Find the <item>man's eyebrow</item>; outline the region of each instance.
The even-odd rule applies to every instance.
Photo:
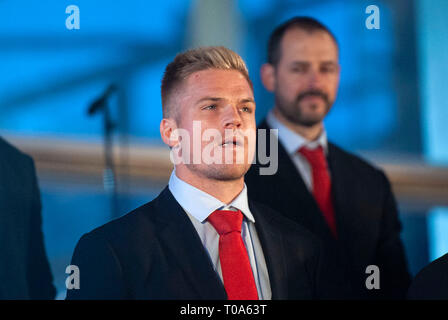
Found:
[[[323,61],[322,64],[339,65],[338,64],[338,63],[334,61],[330,61],[332,60],[328,61]]]
[[[200,99],[195,103],[198,104],[205,101],[210,101],[217,102],[224,99],[217,97],[204,97]]]
[[[293,61],[289,64],[294,65],[306,65],[311,63],[307,61],[302,61],[296,60],[294,61]]]
[[[311,63],[307,61],[301,61],[295,60],[297,61],[293,61],[292,60],[291,65],[308,65]],[[339,64],[335,61],[331,60],[327,60],[319,62],[322,64],[332,64],[336,65]]]
[[[222,100],[226,100],[224,98],[216,97],[204,97],[200,99],[195,103],[198,104],[205,101],[209,101],[218,102]],[[238,101],[241,103],[255,103],[254,99],[252,98],[244,98]]]
[[[244,98],[246,99],[242,99],[241,98],[240,103],[255,103],[254,99],[252,98]]]

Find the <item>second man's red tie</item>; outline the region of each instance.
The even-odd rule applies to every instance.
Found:
[[[307,160],[311,167],[312,175],[313,195],[334,237],[337,237],[337,233],[334,209],[332,200],[331,187],[331,181],[326,159],[322,147],[319,147],[315,149],[309,149],[303,146],[299,151]]]
[[[242,239],[241,232],[243,216],[240,211],[221,210],[217,210],[208,217],[208,220],[219,234],[219,255],[224,285],[229,300],[258,300],[257,290],[247,251]]]

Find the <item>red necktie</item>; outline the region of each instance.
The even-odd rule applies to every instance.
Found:
[[[299,152],[308,160],[312,170],[312,175],[313,195],[323,215],[335,238],[337,237],[336,223],[334,209],[332,201],[330,177],[324,153],[322,147],[320,146],[317,148],[312,150],[305,147],[300,148]]]
[[[241,231],[243,216],[241,211],[219,210],[215,210],[207,219],[213,226],[220,236],[219,239],[219,255],[224,285],[229,300],[258,300],[257,290],[247,252],[241,236]]]

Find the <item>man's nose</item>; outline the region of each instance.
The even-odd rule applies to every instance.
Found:
[[[310,70],[309,73],[309,87],[312,89],[317,89],[321,87],[322,81],[321,76],[322,76],[319,70]]]
[[[222,118],[224,128],[238,128],[240,127],[242,122],[240,114],[239,114],[237,106],[233,105],[228,105],[225,109],[225,111],[223,115],[223,120]]]

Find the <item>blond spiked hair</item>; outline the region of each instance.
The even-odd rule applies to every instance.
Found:
[[[246,79],[253,91],[253,85],[249,77],[248,70],[242,58],[235,52],[222,46],[211,46],[209,47],[201,47],[189,50],[178,54],[171,63],[167,65],[163,76],[161,88],[162,104],[163,117],[166,118],[173,116],[173,109],[170,105],[170,97],[173,90],[181,84],[187,77],[196,72],[209,69],[230,70],[235,70],[240,72]]]

